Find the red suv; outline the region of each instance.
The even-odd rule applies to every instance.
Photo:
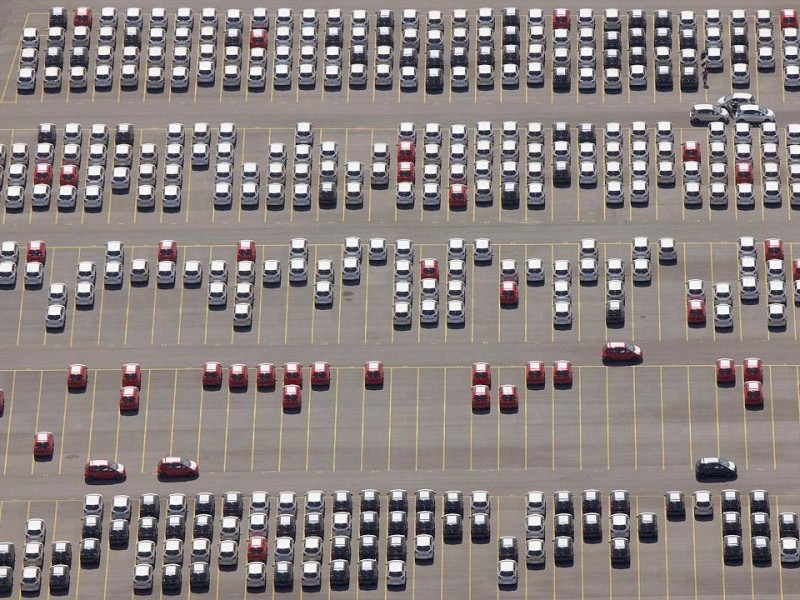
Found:
[[[246,365],[242,364],[234,364],[229,367],[229,374],[228,379],[229,385],[229,389],[246,389],[248,385],[248,369]]]
[[[88,381],[87,369],[86,365],[80,364],[74,364],[69,367],[68,374],[67,385],[68,389],[85,389],[87,385]]]
[[[378,361],[370,361],[365,364],[364,371],[364,380],[365,386],[379,386],[384,384],[384,374],[382,362]]]
[[[735,383],[736,378],[735,365],[734,360],[727,358],[721,358],[716,361],[716,378],[717,384],[728,383]]]
[[[604,345],[602,352],[602,360],[604,364],[615,362],[633,362],[640,363],[643,359],[643,354],[641,348],[633,344],[620,342],[609,342]]]
[[[292,384],[302,386],[303,381],[302,366],[296,362],[289,362],[284,365],[284,369],[283,384],[286,385]]]
[[[573,372],[571,362],[566,360],[559,360],[554,363],[553,372],[553,383],[557,385],[571,385],[573,381]]]
[[[282,391],[282,405],[284,409],[300,409],[302,402],[302,395],[300,386],[293,384],[288,385],[284,385]]]
[[[326,362],[316,362],[311,365],[311,382],[312,386],[318,386],[322,387],[329,386],[331,381],[330,374],[330,365]]]
[[[202,380],[203,386],[219,386],[222,382],[222,368],[220,362],[211,361],[204,364]]]
[[[450,209],[461,208],[465,208],[467,204],[466,186],[463,184],[455,183],[450,185],[448,201]]]
[[[490,409],[491,402],[490,399],[490,392],[488,386],[484,385],[477,385],[472,387],[472,395],[471,404],[473,410],[486,410]]]
[[[526,367],[526,385],[544,385],[546,381],[546,375],[544,363],[543,361],[528,361]]]
[[[271,363],[260,363],[257,368],[257,387],[272,388],[276,385],[275,365]]]
[[[125,386],[120,389],[119,404],[119,408],[121,412],[132,411],[137,411],[139,408],[140,399],[139,394],[139,388],[132,386]]]
[[[141,369],[139,364],[135,363],[129,363],[122,366],[122,373],[121,386],[136,386],[137,388],[141,388]]]
[[[516,385],[505,385],[501,385],[499,391],[499,405],[500,409],[518,409],[518,395]]]
[[[491,382],[492,378],[491,373],[491,367],[489,363],[483,362],[477,362],[472,364],[472,386],[482,384],[491,387]]]
[[[54,450],[54,436],[52,432],[37,432],[34,437],[33,453],[35,457],[52,457]]]
[[[743,372],[744,370],[744,381],[754,381],[763,382],[763,368],[761,359],[757,358],[746,358],[744,361]]]

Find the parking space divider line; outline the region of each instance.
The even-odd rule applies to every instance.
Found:
[[[551,385],[551,470],[555,470],[556,441],[556,436],[555,431],[556,427],[555,420],[555,385]]]
[[[638,422],[636,393],[636,379],[637,367],[632,365],[632,392],[633,414],[633,438],[634,446],[633,444],[634,456],[634,470],[638,470]]]
[[[150,388],[152,371],[147,369],[147,386],[145,396],[145,409],[143,430],[140,472],[142,475],[145,471],[145,456],[147,441],[149,414]],[[198,427],[198,448],[197,459],[199,463],[199,445],[200,427]],[[202,421],[202,389],[201,392],[201,408],[200,417]]]
[[[332,463],[331,471],[336,472],[336,455],[337,439],[338,417],[339,391],[339,371],[337,368],[337,375],[335,379],[334,398],[334,408],[333,431]]]
[[[177,395],[177,380],[178,372],[176,369],[174,372],[173,390],[172,401],[171,420],[170,427],[169,452],[171,456],[173,453],[174,432],[175,424],[175,419]],[[226,436],[227,434],[227,420],[226,422]]]
[[[41,372],[39,380],[39,390],[37,396],[37,402],[35,422],[35,431],[38,432],[39,430],[39,425],[41,402],[42,397],[43,393],[43,382],[44,372]],[[35,456],[32,455],[31,460],[31,470],[30,474],[33,475],[35,470],[35,465],[36,463]],[[10,422],[9,425],[9,430],[7,433],[7,439],[11,438],[10,437]],[[8,454],[6,450],[6,458]]]
[[[314,393],[313,386],[309,386],[309,391],[307,400],[306,429],[306,441],[305,464],[305,469],[306,473],[309,469],[310,445],[312,414],[312,409]]]
[[[610,414],[609,391],[608,369],[604,369],[605,389],[605,396],[606,430],[606,454],[607,470],[611,469],[610,437]]]
[[[360,466],[359,470],[362,471],[364,470],[364,450],[365,428],[365,420],[366,398],[366,388],[362,385],[361,415],[360,436]]]
[[[773,373],[773,367],[768,365],[769,383],[770,416],[771,422],[772,448],[772,453],[773,463],[772,468],[777,470],[776,436],[775,433],[775,421],[774,398]]]
[[[6,103],[5,99],[7,90],[14,72],[14,66],[18,64],[18,56],[21,50],[22,38],[20,37],[17,42],[13,56],[9,66],[9,70],[5,82],[0,100],[2,103]],[[23,25],[23,30],[28,27],[29,19],[33,13],[27,12]],[[16,102],[16,91],[15,89],[15,98],[14,102]]]
[[[693,447],[692,424],[692,407],[691,386],[690,371],[691,367],[687,365],[686,368],[687,396],[688,415],[687,420],[689,440],[688,448],[689,450],[689,460],[690,468],[694,469]]]
[[[64,407],[62,415],[62,424],[59,441],[59,456],[58,475],[62,474],[64,447],[65,434],[66,430],[66,425],[68,410],[69,391],[67,388],[64,395]]]
[[[90,416],[88,431],[87,458],[92,456],[93,430],[96,399],[97,378],[96,373],[92,373],[92,392]],[[117,414],[119,414],[119,410],[116,410]]]
[[[393,370],[389,369],[389,389],[388,412],[388,422],[387,427],[388,431],[387,452],[387,472],[391,472],[391,450],[392,438],[393,394]],[[419,405],[417,397],[417,436],[418,434],[418,407]],[[418,388],[418,382],[417,384],[417,390]]]

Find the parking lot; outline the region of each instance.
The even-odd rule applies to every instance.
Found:
[[[604,7],[594,7],[598,67],[596,91],[579,90],[577,6],[572,6],[570,89],[554,90],[553,2],[543,6],[546,46],[543,84],[525,83],[532,31],[526,7],[520,7],[520,84],[502,83],[502,7],[496,6],[492,42],[479,42],[478,3],[443,6],[444,90],[426,88],[427,7],[419,8],[421,42],[415,90],[400,87],[404,5],[392,1],[367,9],[370,24],[365,84],[350,85],[353,6],[343,7],[342,86],[324,86],[326,7],[317,7],[316,85],[299,85],[303,6],[293,7],[291,85],[274,86],[278,4],[270,4],[264,90],[247,86],[251,2],[243,4],[242,84],[223,87],[225,9],[218,7],[216,82],[198,83],[200,7],[195,7],[187,91],[170,88],[178,3],[169,2],[164,91],[146,90],[149,2],[145,2],[139,85],[130,89],[120,86],[125,9],[121,4],[111,88],[94,89],[101,6],[95,6],[85,92],[68,86],[73,7],[68,7],[64,82],[57,91],[43,89],[50,4],[12,4],[0,36],[0,142],[9,150],[0,196],[8,204],[13,144],[29,145],[21,209],[2,209],[2,240],[20,243],[17,282],[0,289],[1,446],[0,541],[17,545],[13,598],[20,594],[26,518],[41,517],[48,526],[41,596],[117,598],[131,594],[140,493],[158,492],[164,516],[169,493],[185,492],[192,517],[196,492],[212,491],[220,498],[227,490],[280,492],[295,490],[299,504],[292,591],[273,589],[274,548],[270,547],[266,590],[247,591],[245,521],[236,569],[218,568],[214,539],[209,592],[189,591],[189,557],[184,558],[181,597],[388,597],[433,598],[788,597],[798,586],[798,570],[781,563],[777,515],[800,510],[795,454],[800,427],[800,368],[796,365],[797,309],[792,293],[793,262],[800,254],[794,224],[800,204],[793,197],[794,92],[784,84],[785,55],[779,3],[767,2],[747,10],[750,85],[732,85],[729,5],[671,6],[673,87],[656,89],[655,7],[647,7],[647,86],[630,87],[626,58],[621,92],[606,90],[603,67]],[[307,490],[382,491],[378,586],[358,586],[358,502],[354,507],[350,587],[336,590],[329,585],[331,522],[328,517],[320,589],[301,587],[303,496]],[[603,534],[600,544],[581,540],[580,507],[575,508],[575,561],[565,565],[553,561],[553,519],[548,511],[545,565],[525,565],[525,492],[580,491],[601,490]],[[105,536],[98,568],[81,568],[75,555],[69,592],[48,591],[49,542],[69,539],[78,553],[84,494],[103,493],[108,515],[113,495],[128,494],[134,502],[130,544],[111,550]],[[754,208],[737,204],[737,163],[742,162],[733,123],[725,127],[725,156],[714,158],[708,127],[689,124],[690,108],[735,92],[745,92],[776,113],[776,158],[755,124],[750,131]],[[416,562],[410,531],[405,587],[386,586],[388,491],[433,488],[437,498],[435,560]],[[742,564],[723,562],[720,491],[729,488],[770,491],[772,562],[754,563],[746,524]],[[700,53],[706,38],[705,9],[721,9],[723,68],[710,69],[707,88],[680,86],[679,11],[694,8]],[[289,363],[330,362],[331,385],[320,389],[305,383],[300,411],[282,410],[280,390],[255,387],[256,365]],[[461,542],[444,541],[441,520],[446,490],[488,490],[492,504],[489,542],[470,540],[467,506]],[[607,493],[626,488],[631,494],[631,562],[623,568],[610,562]],[[415,254],[411,326],[393,325],[394,253],[399,239],[412,239]],[[237,242],[254,239],[256,251],[252,326],[233,328]],[[768,328],[766,238],[782,238],[787,292],[786,328]],[[448,324],[444,296],[451,238],[466,240],[464,325]],[[58,208],[59,172],[66,154],[62,138],[68,122],[83,126],[75,209]],[[228,262],[228,301],[221,307],[208,306],[208,283],[184,285],[183,268],[189,260]],[[55,123],[50,205],[32,208],[39,123]],[[92,124],[106,123],[109,135],[100,209],[85,209]],[[164,209],[168,124],[184,124],[180,208]],[[229,208],[214,207],[221,123],[236,124]],[[740,301],[737,242],[752,235],[758,248],[759,301]],[[438,324],[421,324],[420,262],[436,258],[441,272]],[[416,136],[413,205],[402,206],[398,136],[402,123],[413,123]],[[624,323],[607,324],[605,263],[614,257],[625,261]],[[553,266],[556,260],[570,260],[572,325],[553,326]],[[378,85],[377,10],[394,9],[392,85]],[[454,12],[468,9],[468,85],[451,87]],[[508,589],[497,586],[497,540],[515,535],[520,545],[519,584]],[[36,27],[41,39],[34,91],[16,89],[25,28]],[[142,365],[141,408],[132,414],[119,413],[120,366],[130,361]],[[129,188],[112,190],[116,127],[133,124]],[[764,408],[744,407],[742,363],[747,356],[764,359]],[[81,472],[89,459],[112,459],[128,467],[126,483],[87,486]],[[635,139],[639,120],[646,124],[648,202],[632,203]],[[470,366],[478,360],[492,363],[492,409],[472,411]],[[738,481],[697,482],[695,460],[711,456],[730,458],[738,465]],[[137,209],[143,144],[157,146],[153,209]],[[182,456],[200,463],[197,481],[159,481],[155,466],[163,456]],[[639,366],[602,366],[600,348],[613,340],[640,345],[645,359]],[[770,8],[776,68],[758,68],[757,8]],[[49,285],[63,281],[70,296],[63,330],[45,329]],[[284,198],[280,207],[266,204],[273,144],[285,144]],[[699,143],[701,204],[686,205],[685,143]],[[31,239],[48,243],[42,286],[24,284],[25,249]],[[658,182],[659,122],[671,122],[675,184]],[[321,259],[331,259],[336,275],[331,308],[314,304],[314,271]],[[76,267],[83,260],[98,267],[94,306],[75,306]],[[688,325],[686,281],[703,280],[709,313],[705,325]],[[168,238],[178,242],[175,285],[157,285],[158,243]],[[597,184],[582,183],[581,123],[594,124]],[[125,243],[123,285],[103,285],[106,242]],[[358,282],[341,281],[345,237],[359,236],[364,255]],[[557,122],[567,122],[571,138],[568,184],[555,182]],[[714,283],[731,283],[733,328],[714,327]],[[519,271],[519,303],[500,305],[501,262],[512,259]],[[632,239],[649,238],[651,282],[633,282]],[[308,240],[308,281],[289,282],[290,241]],[[597,239],[597,284],[579,280],[581,239]],[[241,205],[244,163],[260,167],[261,185],[256,206]],[[196,123],[209,123],[208,167],[191,164]],[[363,202],[349,205],[344,199],[350,162],[361,163]],[[639,541],[634,520],[643,510],[655,512],[660,531],[656,541]],[[725,163],[726,206],[711,207],[712,162]],[[296,164],[308,159],[310,209],[295,205]],[[492,45],[497,56],[491,85],[478,85],[480,45]],[[687,519],[667,519],[663,494],[672,489],[686,493]],[[714,518],[693,518],[691,494],[705,488],[713,493]],[[34,459],[30,438],[40,430],[54,433],[53,459]],[[221,361],[226,379],[219,390],[200,385],[204,361]],[[296,123],[313,122],[314,140],[308,158],[297,158]],[[531,162],[541,161],[543,206],[528,206]],[[733,358],[738,372],[735,386],[716,385],[715,360]],[[439,164],[438,205],[426,204],[424,164]],[[244,391],[227,388],[228,365],[247,363],[251,381]],[[612,162],[619,162],[624,200],[620,207],[606,201]],[[66,389],[67,368],[75,362],[88,366],[88,387],[80,391]],[[387,144],[388,184],[373,184],[375,144]],[[519,409],[499,411],[498,390],[504,383],[517,386]],[[452,207],[448,197],[464,163],[467,208]],[[160,587],[165,525],[160,525],[152,595],[172,595]],[[571,360],[575,376],[570,386],[553,385],[553,363]],[[364,387],[364,362],[383,361],[384,385]],[[544,361],[546,385],[526,386],[525,362]],[[131,285],[128,272],[135,258],[149,261],[149,282]],[[520,202],[502,202],[510,162],[515,164]],[[279,259],[284,272],[280,283],[262,284],[262,263]],[[336,142],[338,165],[329,176],[320,155],[323,142]],[[442,141],[435,159],[424,137],[428,123],[440,124]],[[493,260],[474,263],[475,239],[491,239]],[[780,202],[766,203],[760,182],[770,178],[780,182]],[[509,121],[516,122],[518,158],[503,155]],[[634,4],[622,3],[621,55],[629,55],[628,12]],[[388,261],[367,259],[372,238],[386,239]],[[659,261],[658,242],[674,237],[678,260]],[[334,205],[320,205],[321,184],[334,181],[339,189]],[[526,282],[526,262],[541,258],[545,280]],[[608,155],[607,133],[620,123],[621,156]],[[529,148],[528,123],[542,123],[541,149]],[[494,144],[487,155],[477,155],[487,120]],[[464,125],[465,148],[451,136]],[[490,160],[489,175],[477,172],[482,158]]]

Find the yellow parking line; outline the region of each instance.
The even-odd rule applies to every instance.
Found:
[[[197,444],[196,445],[195,459],[199,464],[200,460],[201,444],[204,403],[204,394],[205,390],[204,386],[201,386],[200,393],[200,398],[198,412]],[[251,472],[252,470],[253,457],[251,452]],[[253,425],[255,429],[255,417]]]
[[[177,400],[177,380],[178,372],[176,369],[174,372],[173,391],[172,403],[171,418],[170,428],[169,445],[169,450],[170,456],[173,452],[174,433],[175,425],[176,402]],[[227,427],[226,429],[226,435],[227,433]],[[149,377],[148,382],[149,384]]]
[[[688,415],[687,421],[689,441],[688,445],[689,453],[689,461],[692,468],[694,464],[693,453],[692,422],[692,404],[691,389],[690,368],[687,364],[686,369],[687,395]]]
[[[58,475],[62,474],[64,451],[64,444],[66,428],[68,402],[69,398],[69,390],[65,390],[64,401],[64,409],[62,415],[62,425],[59,440],[59,460]]]
[[[366,389],[363,385],[362,388],[361,413],[360,440],[360,471],[363,471],[364,467],[364,450],[365,428],[365,418],[366,396]]]
[[[204,333],[204,340],[203,344],[207,346],[208,340],[208,326],[210,311],[207,299],[206,300],[205,312]],[[209,246],[209,255],[207,263],[209,266],[212,259],[213,250],[213,246]],[[127,315],[126,317],[126,325],[127,323]]]
[[[10,64],[8,72],[0,99],[4,104],[7,90],[14,72],[14,68],[18,63],[18,56],[21,50],[22,38],[20,37],[17,42],[13,56]],[[28,23],[31,15],[31,13],[27,13],[23,25],[23,30],[28,27]]]
[[[147,439],[149,415],[150,386],[152,378],[152,373],[148,369],[147,387],[145,395],[145,410],[143,431],[140,470],[142,474],[145,472],[145,455],[147,443]],[[202,390],[201,393],[201,405],[200,409],[202,418]],[[198,427],[198,440],[200,433],[200,427]],[[196,459],[199,461],[199,451]],[[199,448],[199,442],[198,444],[198,450]]]
[[[606,429],[606,454],[607,470],[611,469],[610,460],[610,416],[609,393],[608,371],[606,367],[604,372],[605,386],[605,397]]]
[[[258,388],[254,386],[253,395],[253,405],[252,422],[253,424],[251,436],[251,445],[250,468],[251,474],[254,470],[255,451],[256,443],[256,427],[257,419],[258,397]],[[198,431],[198,449],[199,447],[199,429]],[[201,397],[201,404],[202,402],[202,395]]]
[[[339,373],[337,370],[337,375],[335,383],[334,400],[334,408],[333,431],[332,465],[331,471],[336,471],[336,453],[337,439],[338,417],[339,389]]]
[[[688,281],[687,269],[686,252],[686,244],[682,244],[682,255],[683,276],[684,286],[686,285],[686,281]],[[684,313],[683,317],[685,334],[685,339],[688,343],[689,339],[689,333],[688,318]],[[684,299],[684,306],[686,303]]]
[[[555,451],[556,441],[555,426],[556,422],[555,417],[555,387],[553,384],[551,387],[551,470],[555,470],[555,459],[556,449]]]
[[[637,414],[636,391],[636,378],[637,366],[632,366],[632,391],[633,413],[634,453],[634,469],[638,471],[638,423]]]
[[[388,430],[387,453],[387,471],[391,471],[391,457],[392,435],[392,420],[393,412],[392,414],[393,404],[393,370],[389,369],[389,391],[388,414]],[[417,419],[417,431],[418,429],[418,417]]]
[[[772,444],[773,469],[777,469],[776,439],[775,430],[774,392],[773,379],[773,366],[768,366],[769,380],[769,389],[770,409]]]
[[[446,414],[447,410],[447,369],[446,366],[443,370],[443,411],[442,436],[442,470],[446,470],[446,428],[447,418]]]
[[[309,391],[306,403],[307,403],[307,410],[306,441],[305,466],[305,471],[308,471],[309,467],[310,447],[311,428],[312,418],[312,402],[314,394],[313,391],[313,386],[309,386]]]
[[[154,342],[156,319],[157,296],[158,286],[157,282],[153,287],[152,313],[151,320],[151,332],[150,345],[153,346]]]
[[[41,402],[42,397],[43,393],[43,380],[44,374],[43,370],[40,374],[39,385],[39,391],[37,397],[37,401],[35,423],[35,431],[38,432],[39,430],[39,425]],[[36,461],[34,455],[31,458],[31,475],[35,474],[34,473],[35,465]],[[10,437],[10,422],[9,424],[9,430],[7,433],[7,441]],[[7,458],[7,452],[6,455]]]
[[[95,405],[97,381],[97,374],[93,372],[92,381],[92,398],[88,433],[87,454],[87,458],[92,456],[92,449],[93,433],[94,421]],[[119,410],[115,412],[119,414]]]

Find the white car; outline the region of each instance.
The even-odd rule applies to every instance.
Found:
[[[412,319],[412,312],[411,303],[406,301],[394,302],[393,311],[393,322],[395,326],[410,326]]]
[[[17,263],[10,261],[2,261],[0,264],[0,285],[9,286],[13,286],[16,284],[17,270]]]
[[[157,267],[157,283],[160,285],[172,285],[175,283],[176,273],[175,263],[171,261],[159,261]]]
[[[492,254],[493,256],[491,240],[487,238],[476,238],[474,242],[473,251],[473,259],[475,263],[487,263],[492,261]]]
[[[439,319],[438,301],[433,299],[424,299],[420,305],[420,322],[427,324],[437,324]]]
[[[95,298],[94,283],[89,281],[79,281],[76,286],[75,297],[75,303],[79,306],[93,306]]]
[[[209,306],[224,306],[227,302],[227,284],[219,281],[210,281],[208,287],[208,292],[207,294]]]
[[[729,329],[733,328],[732,307],[730,304],[724,303],[714,305],[714,324],[717,329]]]
[[[386,585],[392,587],[404,586],[406,583],[406,565],[404,560],[391,560],[387,562],[386,573]]]
[[[498,562],[497,572],[498,578],[498,586],[515,586],[518,582],[518,568],[517,561],[510,559],[503,559]]]
[[[28,262],[25,266],[25,284],[28,286],[39,286],[43,284],[44,270],[44,265],[39,262]]]
[[[314,296],[314,301],[317,306],[329,306],[333,304],[333,285],[330,281],[320,280],[315,283]]]
[[[465,308],[463,300],[447,300],[447,324],[450,325],[465,324]],[[423,308],[425,301],[423,301]]]
[[[248,589],[260,589],[266,587],[267,577],[267,568],[265,564],[261,562],[250,562],[247,564],[246,575],[246,585]]]
[[[415,559],[423,561],[429,561],[434,559],[435,545],[433,536],[426,534],[419,534],[414,537],[415,547]]]
[[[151,590],[153,586],[153,573],[154,569],[152,564],[144,563],[137,563],[134,568],[133,577],[133,589],[138,590]]]
[[[773,328],[781,328],[786,327],[787,322],[786,315],[786,308],[784,304],[776,303],[768,304],[768,327]]]
[[[582,258],[579,262],[579,278],[582,283],[587,282],[596,282],[598,279],[598,273],[597,262],[595,258]]]
[[[236,541],[232,540],[221,540],[218,547],[218,562],[219,566],[236,566],[238,563],[238,545]]]
[[[52,304],[47,307],[45,324],[47,329],[63,329],[65,325],[66,315],[66,308],[60,304]]]
[[[553,304],[553,322],[554,326],[572,326],[572,317],[571,304],[568,302],[560,301]]]

